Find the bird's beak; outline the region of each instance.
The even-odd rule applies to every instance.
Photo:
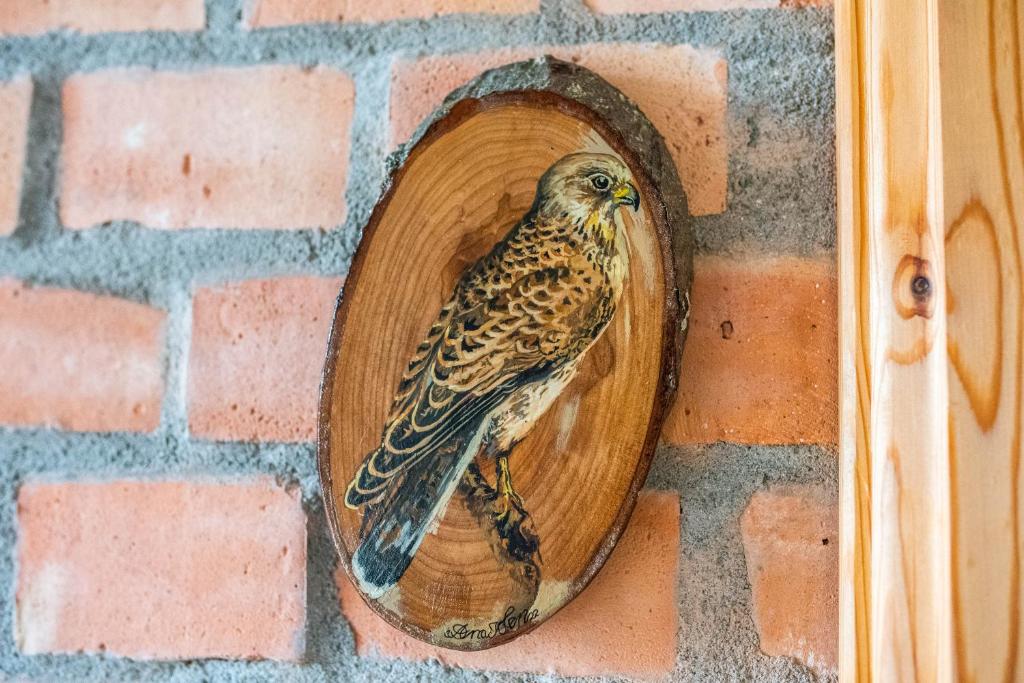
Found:
[[[635,186],[629,182],[625,182],[616,188],[613,194],[614,201],[618,205],[629,205],[633,207],[634,211],[638,210],[639,206],[639,194]]]

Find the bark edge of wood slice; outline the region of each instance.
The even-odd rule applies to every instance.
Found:
[[[674,397],[688,318],[693,246],[686,201],[672,156],[652,124],[622,93],[588,69],[547,56],[490,70],[452,93],[406,144],[391,156],[384,188],[365,229],[337,302],[321,384],[317,453],[325,513],[344,570],[358,594],[374,612],[405,633],[434,645],[459,650],[485,650],[529,632],[575,598],[597,574],[622,534],[647,475],[665,415]],[[522,506],[510,505],[493,457],[478,451],[456,483],[433,479],[417,485],[431,502],[439,491],[452,490],[419,540],[405,540],[411,524],[374,534],[373,525],[407,505],[378,503],[364,544],[363,516],[373,507],[353,507],[348,490],[365,458],[378,448],[404,370],[465,270],[490,251],[531,207],[541,174],[555,162],[574,152],[612,156],[626,165],[639,196],[639,207],[618,206],[620,231],[629,235],[625,281],[611,320],[582,355],[576,372],[504,460]],[[387,544],[412,547],[410,560],[390,588],[373,561]],[[360,554],[355,572],[352,558],[363,545],[371,546]]]

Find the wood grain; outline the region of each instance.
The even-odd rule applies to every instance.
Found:
[[[843,680],[1018,680],[1024,673],[1020,643],[1020,476],[1024,334],[1022,328],[1021,212],[1024,208],[1024,103],[1021,96],[1021,9],[1019,0],[897,2],[848,0],[837,4],[837,115],[842,375],[842,499],[841,668]]]
[[[631,242],[627,285],[612,323],[585,357],[579,374],[510,457],[517,492],[522,495],[541,540],[542,580],[538,594],[527,594],[498,559],[479,522],[455,495],[434,532],[427,535],[396,589],[368,605],[395,626],[432,643],[462,650],[489,647],[531,630],[577,594],[597,571],[621,532],[647,470],[673,383],[678,335],[676,277],[664,205],[658,189],[631,152],[592,112],[550,94],[528,93],[469,101],[440,120],[416,145],[372,217],[348,278],[336,317],[322,393],[320,459],[327,511],[345,567],[358,542],[360,514],[337,503],[365,454],[375,448],[403,368],[462,272],[490,249],[530,207],[540,175],[556,160],[575,150],[618,154],[632,169],[641,194],[640,212],[623,218]],[[463,622],[483,629],[510,608],[537,610],[531,622],[491,638],[462,640],[444,635],[447,628]],[[493,472],[493,464],[477,457],[482,471]]]
[[[841,271],[843,374],[843,562],[847,577],[840,629],[847,633],[854,618],[857,631],[855,659],[844,644],[841,655],[844,674],[849,680],[938,680],[943,665],[943,606],[948,583],[942,579],[942,539],[948,535],[944,473],[935,458],[946,451],[944,327],[941,225],[935,213],[934,161],[937,153],[933,125],[937,103],[927,67],[930,55],[928,16],[914,2],[849,3],[837,8],[837,61],[841,106],[836,110],[840,132]],[[913,291],[917,278],[927,278],[928,294]]]
[[[1021,476],[1024,370],[1024,269],[1021,264],[1024,223],[1024,100],[1022,93],[1024,8],[1019,0],[990,1],[974,3],[940,3],[937,17],[942,84],[943,206],[947,277],[950,480],[952,584],[952,621],[958,679],[1018,681],[1024,676],[1024,649],[1021,642],[1021,562],[1022,542]]]

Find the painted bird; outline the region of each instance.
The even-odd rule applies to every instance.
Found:
[[[487,254],[464,272],[403,374],[377,449],[368,454],[346,489],[345,506],[363,511],[359,543],[350,561],[357,584],[371,599],[383,596],[405,572],[432,523],[443,511],[469,465],[480,452],[496,462],[496,491],[502,505],[522,517],[527,515],[522,499],[513,488],[507,457],[574,377],[587,350],[596,342],[614,315],[628,269],[627,238],[615,213],[622,206],[639,207],[639,195],[628,168],[615,156],[596,153],[573,153],[558,160],[540,178],[532,207]]]

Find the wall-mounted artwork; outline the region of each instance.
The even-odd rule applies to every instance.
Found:
[[[627,523],[675,388],[678,356],[685,335],[692,241],[685,219],[685,201],[671,157],[649,121],[612,86],[580,67],[547,58],[490,71],[452,96],[396,159],[384,193],[369,222],[339,300],[326,363],[321,401],[319,458],[327,515],[346,571],[370,607],[394,625],[430,643],[460,649],[489,648],[533,629],[579,593],[600,568]]]

